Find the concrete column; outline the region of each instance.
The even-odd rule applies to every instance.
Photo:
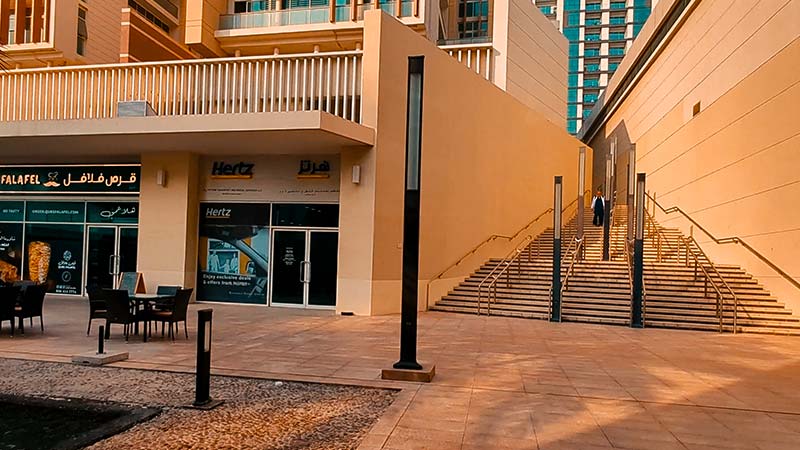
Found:
[[[8,44],[8,35],[9,29],[8,24],[12,0],[0,0],[0,45],[4,45]]]
[[[350,17],[351,21],[357,21],[358,19],[358,9],[359,5],[363,4],[363,0],[350,0],[351,10],[351,12]]]
[[[329,19],[330,23],[335,23],[336,21],[336,0],[328,0],[329,2]]]
[[[181,285],[185,287],[194,287],[196,282],[199,194],[199,172],[197,155],[187,152],[161,152],[142,154],[139,229],[138,270],[143,273],[148,292],[154,292],[158,285]],[[163,170],[166,175],[166,182],[164,186],[157,185],[157,173]]]
[[[348,257],[338,259],[338,271],[337,312],[352,312],[359,315],[373,315],[372,300],[374,287],[373,278],[373,256],[376,174],[376,155],[374,149],[344,149],[341,154],[339,253]],[[360,183],[356,184],[352,183],[352,169],[355,164],[360,166]]]
[[[19,44],[24,43],[25,24],[26,10],[26,0],[15,0],[15,29],[14,42],[12,43]]]
[[[44,0],[32,0],[32,23],[31,32],[32,42],[38,43],[43,41],[42,36],[42,32],[44,25],[43,17],[44,11]]]

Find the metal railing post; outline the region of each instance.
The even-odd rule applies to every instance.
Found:
[[[644,326],[643,307],[643,293],[644,279],[643,275],[644,245],[644,231],[645,211],[644,196],[646,180],[646,175],[640,172],[637,176],[636,229],[634,242],[633,273],[633,297],[631,300],[631,327],[640,328]]]

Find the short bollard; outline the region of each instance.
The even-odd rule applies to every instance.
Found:
[[[198,310],[197,358],[196,369],[196,393],[195,400],[192,407],[202,409],[211,409],[222,404],[222,401],[216,400],[212,400],[210,396],[210,377],[211,355],[211,343],[212,313],[212,309]]]
[[[98,341],[98,347],[97,354],[100,355],[105,354],[104,347],[104,326],[101,325],[99,328]]]

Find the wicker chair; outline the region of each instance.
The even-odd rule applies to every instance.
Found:
[[[174,341],[178,322],[184,322],[184,329],[187,340],[188,338],[187,317],[188,305],[192,295],[193,289],[179,289],[175,297],[174,305],[170,311],[152,311],[149,316],[148,321],[162,322],[162,332],[165,323],[169,324],[169,335]]]
[[[15,308],[15,316],[19,318],[20,330],[24,335],[23,320],[28,317],[33,328],[33,317],[39,317],[40,321],[41,332],[44,333],[43,318],[43,304],[48,287],[44,284],[27,285],[21,297],[20,305]]]
[[[2,326],[2,321],[9,321],[11,325],[11,335],[14,336],[14,321],[16,316],[15,309],[20,290],[18,286],[7,285],[0,287],[0,329]]]
[[[87,292],[89,300],[89,319],[87,329],[87,335],[90,335],[92,320],[97,319],[106,319],[107,311],[107,307],[105,297],[104,298],[102,288],[94,286],[96,287],[87,287]]]
[[[106,338],[110,338],[110,324],[124,324],[124,335],[127,342],[131,326],[137,322],[137,317],[135,312],[131,306],[130,298],[127,290],[103,289],[103,295],[105,298],[107,307],[106,318]]]

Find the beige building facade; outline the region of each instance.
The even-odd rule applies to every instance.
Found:
[[[628,150],[636,144],[636,171],[647,173],[647,189],[664,208],[678,207],[718,239],[732,237],[747,243],[756,253],[730,239],[719,245],[694,225],[694,236],[713,260],[743,265],[781,300],[796,310],[800,305],[800,265],[796,257],[800,249],[800,213],[794,205],[800,197],[800,128],[792,112],[800,98],[800,2],[791,0],[722,2],[710,0],[676,1],[661,0],[658,4],[579,135],[595,149],[594,186],[604,185],[605,160],[614,141],[617,146],[617,199],[624,202]],[[655,208],[656,217],[664,226],[680,228],[688,236],[693,224],[679,213],[667,215]]]
[[[564,198],[576,197],[579,142],[552,119],[558,109],[555,98],[540,101],[545,107],[534,108],[499,88],[454,51],[443,51],[423,35],[385,12],[367,11],[363,17],[361,45],[345,51],[277,54],[157,62],[15,70],[0,75],[0,141],[4,161],[0,171],[0,231],[16,244],[4,248],[4,276],[47,281],[54,292],[81,296],[88,285],[110,283],[109,272],[141,272],[148,292],[160,285],[194,286],[197,300],[330,309],[364,315],[395,313],[400,310],[407,73],[408,56],[425,56],[422,139],[420,307],[464,278],[458,268],[438,276],[493,234],[513,234],[526,229],[531,220],[552,206],[553,176],[564,175]],[[566,64],[559,60],[558,41],[550,41],[547,50],[529,59],[549,64],[551,76]],[[509,241],[481,247],[479,258],[507,252],[520,242]]]

